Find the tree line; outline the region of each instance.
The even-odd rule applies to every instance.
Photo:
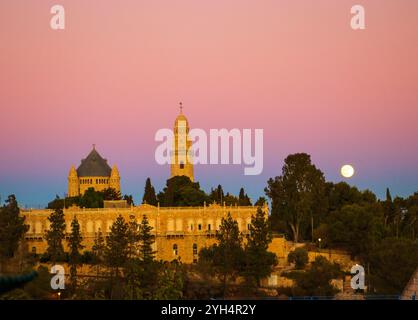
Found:
[[[352,257],[358,259],[366,268],[366,275],[370,291],[379,293],[400,294],[418,264],[418,192],[405,199],[397,197],[393,200],[388,188],[385,200],[379,200],[370,190],[360,191],[344,182],[337,183],[327,182],[322,172],[312,163],[309,155],[304,153],[289,155],[285,160],[281,175],[268,180],[265,192],[271,201],[271,211],[270,220],[273,232],[283,233],[290,239],[296,242],[311,242],[322,248],[344,249],[350,253]]]

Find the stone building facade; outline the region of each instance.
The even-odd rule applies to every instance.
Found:
[[[192,263],[197,261],[199,249],[212,245],[216,240],[215,236],[223,217],[227,217],[228,212],[237,222],[240,230],[244,236],[248,233],[248,228],[251,221],[251,216],[255,215],[257,208],[252,206],[245,207],[212,205],[200,207],[159,207],[143,204],[143,205],[127,208],[111,208],[107,209],[101,208],[95,209],[69,208],[64,211],[66,223],[66,240],[68,240],[71,229],[71,221],[75,216],[79,222],[83,239],[84,250],[91,250],[95,238],[100,229],[104,237],[108,236],[110,229],[116,219],[120,214],[127,222],[134,218],[140,224],[143,214],[147,216],[155,238],[154,248],[156,252],[156,258],[168,261],[179,259],[185,263]],[[22,214],[26,217],[26,224],[30,225],[25,239],[28,250],[33,253],[41,254],[45,252],[47,247],[45,233],[49,228],[48,216],[53,212],[45,208],[44,210],[21,210]],[[269,207],[265,206],[263,210],[267,214]],[[67,241],[63,241],[67,251]]]

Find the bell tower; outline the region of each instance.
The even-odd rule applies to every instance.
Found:
[[[74,197],[79,196],[79,181],[78,177],[77,172],[74,166],[71,166],[71,168],[68,177],[68,197]]]
[[[183,106],[180,101],[180,113],[177,117],[174,124],[174,144],[173,142],[174,149],[172,153],[171,173],[170,178],[177,176],[185,176],[189,177],[192,182],[194,181],[194,174],[193,165],[190,161],[192,158],[192,141],[188,137],[189,130],[189,126],[187,118],[183,114]]]

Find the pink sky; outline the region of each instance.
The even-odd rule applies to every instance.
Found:
[[[67,0],[59,2],[66,9],[66,31],[53,31],[49,26],[51,7],[56,1],[9,0],[0,2],[0,109],[2,117],[0,132],[0,194],[3,198],[13,191],[24,204],[44,204],[58,193],[62,195],[66,190],[66,178],[71,164],[78,165],[94,143],[101,154],[121,169],[123,193],[133,193],[138,203],[142,194],[145,177],[150,176],[160,190],[170,169],[156,165],[154,158],[156,129],[171,127],[178,112],[178,102],[182,101],[191,126],[201,128],[264,128],[264,173],[255,177],[244,176],[242,167],[209,166],[196,168],[197,178],[205,189],[220,183],[235,194],[243,185],[254,199],[261,194],[268,178],[280,174],[284,158],[291,152],[309,152],[317,165],[332,182],[339,180],[339,167],[345,163],[353,163],[358,174],[349,182],[362,188],[370,188],[381,197],[388,186],[394,194],[407,195],[418,190],[418,18],[418,1],[402,0],[351,1],[341,0],[292,0],[162,1],[158,0],[140,1]],[[366,8],[366,30],[354,31],[350,28],[350,7],[360,3]]]

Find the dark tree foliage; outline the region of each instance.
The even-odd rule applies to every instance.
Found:
[[[63,261],[65,258],[64,250],[62,241],[65,237],[65,229],[66,227],[64,214],[62,209],[56,208],[51,214],[48,218],[50,224],[50,228],[46,232],[45,236],[48,244],[47,251],[48,256],[54,265],[58,261]]]
[[[143,204],[146,204],[145,203],[150,205],[157,206],[158,203],[155,190],[151,183],[151,179],[149,178],[147,178],[144,191],[144,195],[142,201]]]
[[[291,235],[294,241],[297,242],[301,239],[309,239],[308,232],[311,221],[315,221],[318,225],[320,221],[320,215],[326,210],[327,206],[325,193],[326,189],[325,181],[323,173],[312,164],[309,154],[300,153],[287,156],[285,160],[285,164],[282,171],[282,175],[268,180],[268,186],[265,190],[267,196],[271,199],[272,209],[270,217],[273,231],[282,232],[283,225],[287,226],[287,233]]]
[[[69,256],[70,274],[70,278],[72,290],[76,291],[77,283],[77,266],[81,265],[82,261],[81,262],[82,257],[80,252],[84,247],[82,244],[82,240],[79,222],[75,216],[71,224],[71,231],[68,242],[69,246]]]
[[[128,232],[129,226],[121,215],[119,215],[114,223],[112,224],[110,233],[106,243],[105,255],[105,259],[106,263],[109,267],[114,268],[116,275],[119,268],[123,267],[126,262],[128,258]]]
[[[305,248],[301,247],[302,248],[298,248],[288,254],[288,262],[290,263],[294,263],[296,269],[302,269],[306,266],[309,261],[308,255],[308,251]]]
[[[249,229],[249,234],[247,237],[247,242],[245,246],[245,268],[243,274],[249,284],[255,287],[256,286],[260,285],[260,280],[270,275],[278,261],[276,255],[273,253],[268,251],[268,247],[272,240],[271,228],[270,228],[268,220],[264,212],[259,208],[258,208],[255,217],[253,215]]]
[[[226,206],[232,206],[239,205],[239,201],[238,197],[237,197],[233,195],[228,192],[227,192],[224,197],[224,202]]]
[[[128,261],[129,250],[129,246],[128,232],[129,226],[121,215],[119,215],[111,227],[111,231],[106,241],[105,256],[105,263],[110,269],[110,298],[113,299],[122,297],[122,276],[120,272]]]
[[[154,260],[156,252],[154,251],[152,247],[155,241],[155,237],[152,233],[152,227],[150,226],[146,215],[143,216],[141,223],[139,227],[138,239],[140,244],[139,247],[139,258],[144,262],[150,262]]]
[[[291,276],[294,280],[296,285],[293,289],[293,294],[296,296],[318,296],[322,297],[335,295],[338,291],[331,283],[331,280],[342,276],[339,264],[331,263],[323,256],[318,256],[306,272],[295,273]]]
[[[375,205],[363,206],[356,204],[352,205],[347,205],[337,211],[332,212],[329,217],[327,235],[327,242],[332,246],[342,248],[348,250],[352,256],[360,258],[365,257],[372,251],[377,242],[379,242],[383,237],[385,232],[382,222],[382,212],[378,210],[378,206]]]
[[[20,210],[18,204],[14,195],[9,195],[5,205],[0,208],[0,267],[2,262],[12,257],[18,248],[20,240],[23,238],[24,234],[28,231],[29,227],[24,224],[25,218],[20,215]]]
[[[370,278],[371,292],[381,294],[393,294],[400,295],[414,272],[417,268],[418,264],[418,244],[412,240],[406,239],[387,238],[378,244],[369,254],[367,258],[370,264]]]
[[[126,201],[128,205],[133,206],[135,205],[133,198],[133,196],[131,195],[125,195],[122,197],[124,198],[122,199]]]
[[[347,205],[358,204],[364,205],[376,203],[376,196],[368,190],[361,192],[355,187],[351,186],[344,182],[340,182],[335,184],[331,182],[327,182],[326,187],[329,207],[329,211],[340,210],[343,206]]]
[[[239,194],[238,201],[240,206],[252,206],[251,201],[247,194],[245,193],[244,188],[241,188]]]
[[[220,229],[217,233],[216,237],[219,242],[209,247],[203,248],[199,253],[199,264],[205,264],[211,268],[213,273],[221,280],[223,289],[222,291],[224,297],[228,294],[228,290],[230,281],[235,280],[237,276],[241,273],[245,264],[245,255],[242,246],[242,238],[237,223],[231,216],[229,212],[227,217],[222,219]]]
[[[111,188],[107,188],[100,192],[103,196],[103,200],[121,200],[122,198],[120,191],[115,190],[117,189]]]
[[[203,206],[205,201],[209,201],[208,197],[203,190],[201,190],[198,182],[193,182],[186,176],[176,176],[167,180],[166,186],[163,191],[158,194],[158,200],[161,206],[169,207],[186,206]]]
[[[63,209],[65,204],[65,208],[68,208],[74,205],[77,206],[87,208],[103,208],[104,204],[104,200],[121,200],[122,198],[120,192],[112,188],[108,188],[101,191],[97,191],[92,187],[87,189],[83,195],[75,197],[65,197],[65,199],[61,199],[57,194],[56,198],[53,201],[49,202],[47,208],[50,209]],[[133,204],[133,200],[132,196],[125,195],[123,199],[126,200],[128,204]]]
[[[96,272],[97,276],[99,275],[101,266],[105,263],[105,258],[106,244],[101,229],[99,229],[95,236],[94,243],[92,247],[93,261],[93,263],[96,267]]]
[[[224,193],[223,189],[221,185],[218,185],[218,187],[214,189],[212,188],[209,196],[210,202],[220,204],[218,205],[223,205],[224,199]]]
[[[267,205],[267,199],[264,197],[259,197],[255,203],[254,206],[259,207],[263,207],[266,203]]]

